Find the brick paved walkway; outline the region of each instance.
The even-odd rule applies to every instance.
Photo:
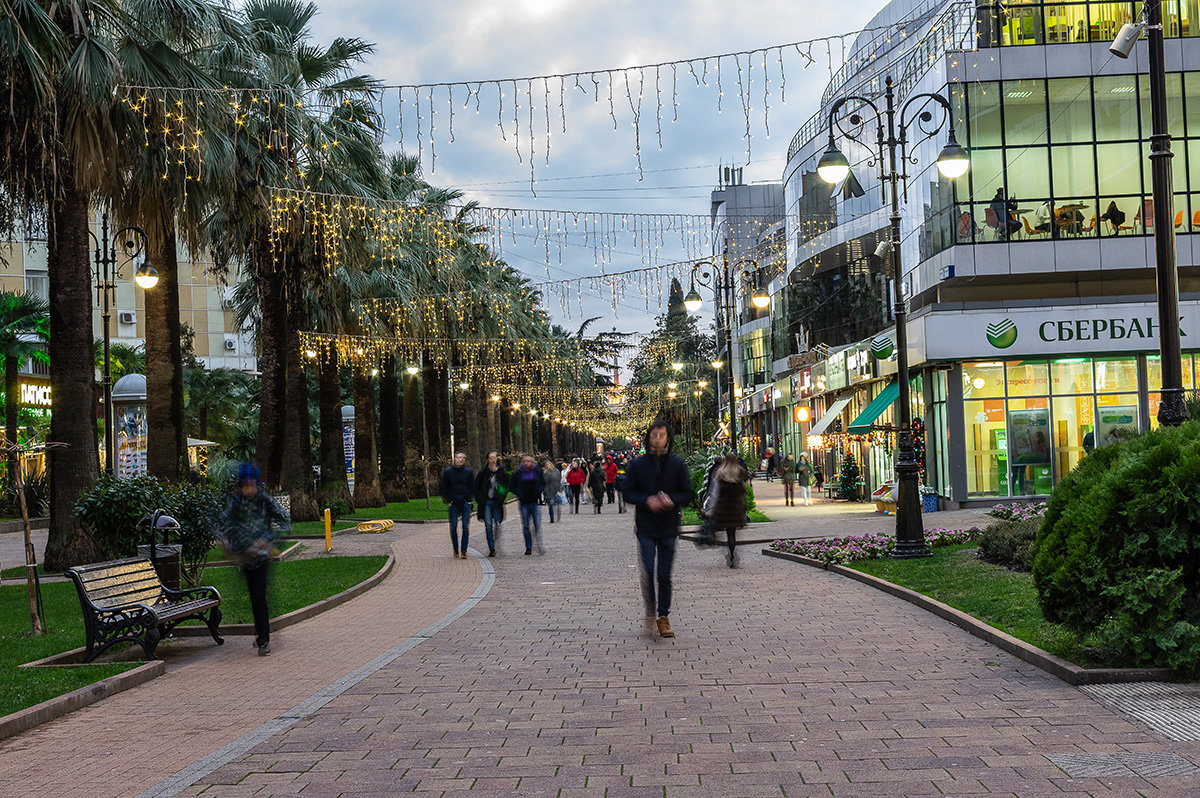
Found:
[[[1194,776],[1070,778],[1049,755],[1175,754],[1200,765],[1200,743],[1168,740],[1074,689],[907,604],[836,575],[744,551],[742,569],[726,569],[721,552],[682,544],[676,567],[675,640],[643,637],[630,516],[583,514],[546,528],[548,555],[523,557],[517,524],[507,523],[501,557],[481,563],[448,560],[446,531],[438,526],[401,529],[394,542],[401,568],[379,588],[337,610],[280,633],[277,653],[263,661],[234,646],[199,648],[163,678],[0,745],[0,794],[131,795],[158,784],[158,794],[368,796],[413,791],[494,795],[916,796],[1197,795],[1198,778]],[[495,567],[495,585],[466,614],[347,688],[326,690],[323,705],[294,719],[280,716],[340,676],[455,608],[485,577],[488,564]],[[270,718],[254,745],[202,778],[164,779]],[[161,723],[143,718],[182,694],[196,696]],[[155,765],[138,747],[153,744],[168,762]],[[260,698],[279,685],[287,695]]]

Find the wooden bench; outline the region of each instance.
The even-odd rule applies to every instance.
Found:
[[[224,644],[218,628],[222,617],[219,592],[213,587],[174,590],[163,586],[150,560],[138,557],[74,567],[65,572],[76,585],[83,611],[87,646],[84,662],[90,662],[117,642],[135,642],[141,645],[148,659],[155,659],[156,648],[162,636],[184,620],[195,618],[203,620],[217,644]]]

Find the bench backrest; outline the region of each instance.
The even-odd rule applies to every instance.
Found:
[[[74,567],[67,572],[75,582],[80,593],[97,606],[105,609],[135,604],[155,604],[166,599],[163,587],[151,562],[143,557],[127,559]]]

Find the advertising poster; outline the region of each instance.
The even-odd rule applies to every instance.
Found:
[[[1118,428],[1127,428],[1136,431],[1138,425],[1136,407],[1132,405],[1097,407],[1096,418],[1096,447],[1102,447],[1116,442],[1120,439],[1117,432]]]
[[[1049,413],[1047,408],[1021,410],[1010,410],[1008,414],[1008,451],[1011,463],[1025,465],[1050,463]]]

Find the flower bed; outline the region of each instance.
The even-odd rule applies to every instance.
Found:
[[[1047,513],[1047,502],[1015,503],[1009,504],[999,504],[992,507],[986,514],[1003,521],[1040,519]]]
[[[771,550],[794,554],[818,560],[824,563],[841,565],[863,560],[882,558],[890,554],[895,545],[895,537],[879,534],[807,540],[778,540],[769,545]],[[925,541],[932,548],[974,541],[982,531],[976,528],[958,530],[940,529],[925,530]]]

